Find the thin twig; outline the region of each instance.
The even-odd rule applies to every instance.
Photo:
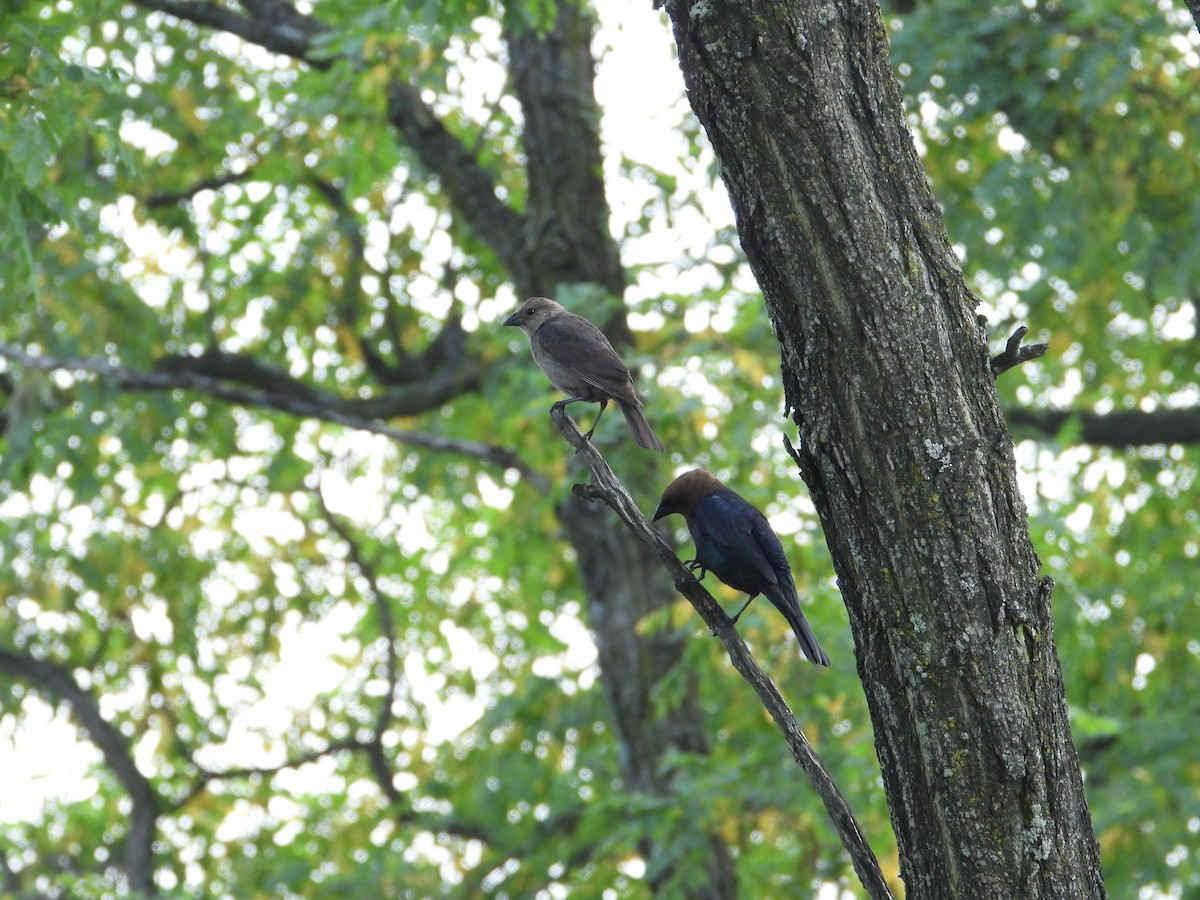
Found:
[[[174,206],[184,201],[190,201],[198,194],[207,190],[218,190],[228,185],[238,183],[251,177],[254,171],[254,166],[247,166],[243,171],[235,173],[229,172],[221,175],[203,179],[180,191],[152,194],[143,198],[143,202],[148,209],[155,209]]]
[[[381,789],[395,808],[400,809],[405,799],[395,785],[394,776],[383,746],[383,736],[391,724],[399,682],[397,659],[399,647],[395,627],[395,620],[387,597],[380,588],[375,570],[348,529],[331,511],[319,490],[315,492],[324,518],[338,537],[345,543],[350,560],[366,579],[379,620],[380,629],[386,644],[386,669],[387,691],[377,712],[373,736],[362,744],[367,753],[372,770]]]
[[[374,767],[374,755],[382,753],[382,742],[376,736],[368,742],[354,737],[329,743],[325,748],[304,753],[273,766],[231,768],[224,770],[200,770],[200,775],[187,794],[174,804],[174,809],[181,809],[213,782],[234,781],[252,778],[269,778],[284,771],[297,768],[335,754],[345,752],[366,752]],[[495,842],[495,836],[476,824],[446,816],[440,816],[397,807],[395,817],[397,824],[403,827],[411,826],[427,831],[450,834],[491,844]],[[398,807],[403,799],[394,787],[384,790]]]
[[[878,864],[846,800],[828,770],[812,748],[799,726],[794,714],[753,658],[729,616],[679,559],[659,533],[655,530],[600,454],[563,409],[552,409],[550,414],[554,423],[591,471],[592,483],[574,485],[573,492],[586,500],[600,500],[612,508],[631,531],[651,547],[673,579],[676,587],[692,604],[712,632],[722,640],[736,669],[754,688],[764,706],[775,721],[790,749],[820,797],[869,896],[875,900],[891,900],[892,896]]]
[[[374,566],[368,561],[357,541],[346,526],[329,508],[321,492],[315,492],[323,517],[334,532],[346,545],[350,563],[357,567],[367,582],[379,621],[381,633],[387,645],[386,669],[387,693],[377,714],[375,730],[378,736],[385,732],[392,721],[392,711],[398,688],[398,670],[396,660],[398,652],[398,643],[395,631],[395,620],[386,595],[381,589]]]
[[[268,778],[287,770],[295,769],[320,760],[329,755],[349,750],[356,751],[364,748],[364,743],[357,739],[351,738],[331,743],[322,749],[310,751],[272,766],[255,766],[239,767],[222,770],[209,770],[201,767],[196,781],[185,795],[175,803],[176,809],[181,808],[204,790],[211,782],[243,780],[256,777],[261,778]]]

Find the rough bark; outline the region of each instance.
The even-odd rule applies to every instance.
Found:
[[[781,345],[786,402],[802,438],[795,457],[823,523],[849,613],[901,857],[901,873],[911,897],[1099,897],[1105,893],[1054,647],[1048,579],[1041,578],[987,354],[969,295],[906,127],[900,95],[888,62],[886,35],[876,2],[677,0],[668,6],[690,99],[721,161],[745,250],[762,290]]]
[[[1200,0],[1187,0],[1186,4],[1198,28],[1200,28]]]

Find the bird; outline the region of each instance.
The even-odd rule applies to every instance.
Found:
[[[533,297],[524,301],[502,324],[519,327],[528,337],[533,358],[555,388],[569,395],[568,399],[555,402],[551,409],[561,409],[576,401],[599,402],[600,410],[586,436],[590,439],[609,401],[617,403],[635,440],[641,447],[662,452],[664,448],[645,418],[643,405],[637,394],[629,371],[603,332],[587,319],[571,312],[549,298]]]
[[[692,571],[699,570],[701,580],[709,570],[728,586],[751,596],[732,619],[734,623],[759,594],[764,594],[788,621],[806,658],[815,664],[830,666],[830,660],[820,645],[801,609],[794,581],[782,544],[764,515],[754,506],[707,471],[697,468],[680,475],[665,489],[653,517],[654,522],[676,512],[684,516],[696,548],[696,558],[686,563]]]

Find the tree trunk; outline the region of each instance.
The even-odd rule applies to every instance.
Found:
[[[529,32],[507,35],[513,83],[526,119],[522,145],[526,153],[529,195],[525,218],[525,245],[530,259],[528,282],[516,284],[521,295],[553,294],[560,284],[595,283],[619,298],[625,286],[618,250],[609,230],[609,214],[602,173],[591,43],[593,24],[589,17],[570,4],[560,4],[554,29],[541,35]],[[676,600],[676,591],[648,548],[599,507],[569,496],[558,507],[559,518],[575,552],[587,601],[588,621],[598,648],[601,681],[612,713],[623,780],[629,790],[660,796],[672,793],[670,774],[662,772],[661,759],[669,749],[706,754],[708,745],[693,686],[689,683],[679,704],[659,717],[651,698],[656,685],[678,662],[682,648],[668,635],[638,632],[644,616]],[[688,898],[730,898],[737,895],[732,858],[720,835],[708,835],[703,882],[682,885]],[[679,891],[681,871],[652,865],[656,850],[647,838],[641,849],[653,869],[663,871],[651,887]],[[616,347],[628,346],[632,339],[623,315],[603,325]],[[644,484],[647,496],[658,490],[656,485]]]
[[[999,410],[981,327],[905,123],[900,94],[888,62],[886,33],[876,3],[839,0],[676,0],[668,5],[690,101],[714,145],[736,214],[741,241],[761,287],[781,345],[786,401],[802,438],[796,458],[824,526],[849,613],[901,856],[901,871],[910,897],[1101,897],[1104,888],[1053,642],[1049,580],[1041,577],[1017,483],[1011,441]]]

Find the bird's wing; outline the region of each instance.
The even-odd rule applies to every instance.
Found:
[[[763,527],[773,536],[768,523],[759,511],[739,496],[714,493],[699,502],[693,515],[694,523],[724,558],[752,570],[763,585],[773,585],[779,580],[769,555],[771,542],[762,540],[760,534]],[[787,564],[785,558],[783,564],[785,571]],[[777,538],[773,543],[778,546]]]
[[[761,551],[766,562],[776,576],[791,582],[791,571],[788,559],[781,543],[765,516],[755,508],[756,517],[752,528],[755,542]]]
[[[566,312],[546,322],[538,331],[538,337],[543,351],[551,355],[581,380],[611,397],[625,398],[630,392],[631,377],[628,370],[601,330],[582,317]]]

